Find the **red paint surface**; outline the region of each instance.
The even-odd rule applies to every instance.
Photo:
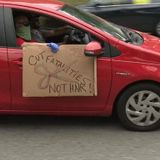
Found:
[[[0,48],[0,72],[2,76],[0,78],[0,86],[1,90],[0,95],[0,113],[21,114],[42,114],[65,115],[110,115],[114,106],[114,102],[121,91],[129,85],[146,80],[155,82],[160,83],[160,39],[154,37],[146,34],[141,33],[144,39],[144,43],[142,45],[138,46],[123,42],[116,39],[108,34],[93,27],[75,18],[68,16],[56,11],[58,7],[62,7],[64,3],[55,2],[52,0],[43,1],[39,0],[29,1],[25,0],[21,1],[6,0],[4,1],[0,1],[0,4],[3,3],[8,7],[26,9],[34,11],[38,11],[64,20],[93,34],[98,37],[102,40],[117,48],[121,53],[121,55],[113,58],[109,58],[105,57],[101,58],[97,58],[97,76],[98,96],[92,97],[69,97],[47,98],[26,98],[22,97],[22,68],[21,64],[22,58],[22,50],[17,48],[12,49]]]

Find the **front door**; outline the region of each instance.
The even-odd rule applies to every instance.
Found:
[[[96,96],[78,96],[80,97],[75,96],[57,97],[36,97],[38,98],[30,97],[23,97],[22,94],[22,73],[23,67],[21,63],[22,61],[22,49],[15,46],[15,49],[11,46],[8,50],[9,55],[9,61],[11,72],[11,87],[13,98],[13,109],[15,110],[29,112],[33,111],[36,112],[43,112],[52,111],[55,113],[69,112],[80,111],[101,111],[105,108],[111,85],[111,63],[110,58],[104,57],[97,58],[97,81],[98,95]],[[10,9],[6,9],[11,13],[6,14],[11,16],[6,18],[9,19],[8,23],[13,22],[12,14]],[[27,77],[30,79],[33,77]],[[14,29],[13,24],[11,24]]]

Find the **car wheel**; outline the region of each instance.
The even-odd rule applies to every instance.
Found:
[[[160,37],[160,20],[157,24],[155,29],[156,35]]]
[[[154,84],[144,83],[142,84],[138,84],[131,87],[124,91],[121,95],[117,103],[117,113],[120,120],[125,127],[130,130],[143,131],[147,131],[154,130],[158,128],[160,124],[160,86]]]

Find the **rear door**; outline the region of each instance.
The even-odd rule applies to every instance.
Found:
[[[4,17],[4,12],[3,7],[0,3],[0,111],[3,110],[9,110],[10,108],[11,101],[10,90],[10,84],[9,69],[8,58],[7,51],[7,47],[5,35]]]

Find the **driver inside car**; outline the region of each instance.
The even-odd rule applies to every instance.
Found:
[[[37,42],[42,43],[40,42],[45,43],[47,39],[51,37],[65,35],[66,32],[68,28],[68,26],[59,27],[55,29],[42,29],[40,24],[39,17],[39,16],[35,17],[32,17],[31,20],[31,29],[32,27],[31,31],[32,39],[36,41]]]
[[[34,42],[34,40],[32,40],[31,33],[31,28],[29,20],[27,16],[23,15],[18,15],[20,16],[16,16],[15,18],[16,38],[17,36],[16,40],[16,44],[17,46],[21,46],[24,42]]]
[[[33,18],[32,17],[31,22],[28,17],[24,15],[17,15],[15,18],[16,38],[16,44],[17,46],[21,46],[24,42],[33,42],[44,43],[46,42],[46,38],[56,36],[63,34],[65,34],[67,26],[61,27],[55,30],[42,30],[40,29],[39,18]]]

